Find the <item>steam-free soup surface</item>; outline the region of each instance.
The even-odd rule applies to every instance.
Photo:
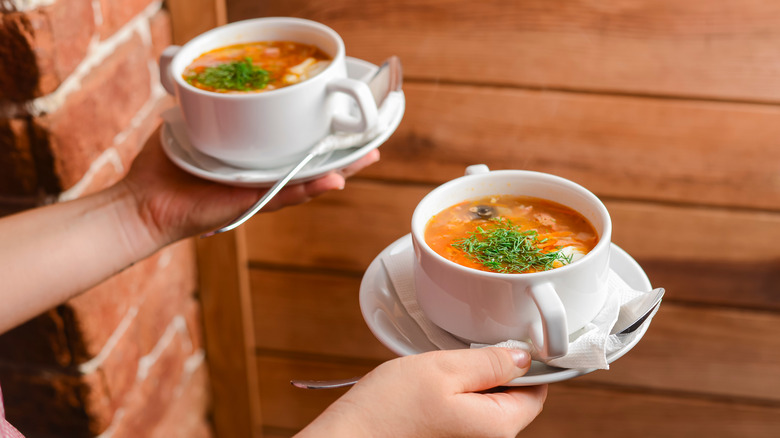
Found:
[[[506,273],[528,273],[553,269],[571,263],[591,251],[598,241],[598,234],[590,222],[578,212],[564,205],[539,198],[510,195],[500,195],[475,199],[454,205],[433,216],[426,226],[424,238],[426,242],[435,252],[458,264],[479,270]]]
[[[332,58],[316,46],[289,41],[260,41],[223,47],[204,53],[192,62],[182,74],[183,78],[192,85],[205,90],[224,93],[269,91],[298,83],[310,78],[325,69]]]

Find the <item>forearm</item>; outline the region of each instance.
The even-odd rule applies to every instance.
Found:
[[[132,195],[120,185],[81,199],[47,206],[0,219],[0,312],[0,334],[79,294],[155,251],[157,246],[142,227]]]

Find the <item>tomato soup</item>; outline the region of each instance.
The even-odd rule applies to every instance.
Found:
[[[509,195],[498,195],[471,200],[454,205],[433,216],[426,225],[424,236],[426,243],[438,254],[458,264],[479,270],[506,273],[528,273],[553,269],[574,262],[594,248],[598,241],[598,234],[593,226],[583,215],[568,207],[551,201],[532,197]]]
[[[316,46],[289,41],[261,41],[222,47],[205,53],[198,57],[184,70],[182,76],[189,84],[204,90],[223,93],[265,92],[295,84],[312,77],[326,68],[332,58]]]

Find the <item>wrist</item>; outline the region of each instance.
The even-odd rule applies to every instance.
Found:
[[[152,216],[130,184],[123,180],[106,191],[106,195],[110,197],[115,216],[118,222],[117,227],[121,241],[130,255],[131,264],[150,255],[169,243],[155,222]]]

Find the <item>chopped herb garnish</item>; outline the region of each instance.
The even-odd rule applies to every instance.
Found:
[[[563,254],[560,250],[551,252],[544,252],[537,246],[547,239],[537,240],[538,234],[536,230],[530,230],[524,231],[505,218],[498,217],[490,219],[486,228],[479,227],[466,238],[454,242],[452,246],[462,251],[470,258],[481,264],[491,271],[502,273],[518,273],[550,270],[555,267],[554,262],[558,261],[562,264],[572,263],[572,256]]]
[[[253,64],[251,58],[247,57],[244,59],[214,66],[207,67],[201,71],[184,77],[191,85],[196,82],[216,90],[249,91],[263,89],[268,85],[269,79],[269,72]]]

